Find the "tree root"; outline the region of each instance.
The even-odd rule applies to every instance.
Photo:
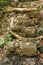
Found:
[[[23,12],[35,11],[38,9],[36,8],[9,8],[7,9],[3,12],[8,12],[17,11],[15,12],[19,11],[21,12],[25,11]]]
[[[23,40],[23,39],[27,40],[25,39],[30,40],[39,40],[43,39],[43,36],[39,36],[35,38],[31,38],[33,37],[29,38],[23,37],[19,35],[15,32],[14,32],[9,29],[9,31],[12,35],[18,39]]]

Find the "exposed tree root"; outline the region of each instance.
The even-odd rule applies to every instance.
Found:
[[[38,9],[36,8],[11,8],[10,10],[10,8],[6,10],[3,12],[7,12],[18,11],[22,12],[25,11],[23,12],[35,11]]]
[[[19,35],[15,32],[14,32],[9,29],[9,32],[13,35],[15,36],[13,37],[17,37],[16,38],[21,40],[22,39],[32,40],[36,40],[39,39],[39,40],[43,39],[43,36],[39,36],[35,38],[29,38],[23,37]]]

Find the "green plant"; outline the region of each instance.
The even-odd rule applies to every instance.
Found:
[[[11,40],[12,42],[14,38],[12,34],[6,34],[2,37],[4,38],[0,38],[0,47],[4,47],[6,44],[10,44],[11,42]]]
[[[0,0],[0,11],[4,6],[3,5],[11,2],[13,0]]]
[[[1,47],[4,43],[4,40],[2,39],[0,39],[0,45]]]

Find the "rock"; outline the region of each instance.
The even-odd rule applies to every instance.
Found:
[[[39,12],[40,16],[42,16],[43,18],[43,9]]]
[[[25,30],[24,28],[24,32],[27,36],[30,35],[34,35],[36,31],[35,27],[31,27],[33,26],[29,27],[28,26]]]

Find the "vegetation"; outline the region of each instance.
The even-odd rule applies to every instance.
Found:
[[[42,54],[43,53],[43,3],[41,1],[38,1],[38,0],[0,0],[0,49],[2,49],[2,52],[4,50],[3,55],[6,55],[4,56],[4,59],[2,58],[2,64],[0,64],[0,65],[3,65],[4,64],[4,65],[29,65],[30,64],[30,65],[37,65],[36,62],[37,59],[34,60],[32,61],[32,64],[31,64],[31,61],[29,62],[29,60],[28,59],[32,59],[30,58],[31,56],[33,57],[34,56],[36,57],[37,56],[38,58],[39,59],[39,54]],[[27,60],[26,63],[24,64],[23,57],[25,57],[25,61],[27,57]],[[20,56],[23,56],[23,57],[21,57],[22,59],[19,58]],[[33,61],[35,61],[35,64],[33,64],[34,62]],[[5,56],[7,56],[7,59],[6,58]],[[28,61],[29,63],[27,63],[27,61]],[[38,65],[41,65],[41,64],[38,64]],[[17,55],[16,57],[15,55]],[[17,57],[18,55],[19,57]],[[18,60],[20,60],[19,62]],[[37,62],[39,62],[39,60]],[[20,62],[20,64],[18,64]],[[6,60],[9,59],[9,60]],[[8,61],[11,60],[11,61]],[[13,55],[13,54],[15,54]],[[17,58],[15,59],[15,58]],[[14,61],[12,62],[12,61]],[[13,62],[15,62],[13,63]],[[10,63],[12,63],[10,64]],[[16,63],[18,63],[16,64]],[[26,1],[26,2],[25,1]],[[28,1],[28,2],[27,2]],[[35,55],[36,55],[36,56]],[[37,56],[38,55],[38,56]],[[1,56],[0,57],[1,57]],[[19,59],[18,58],[19,58]],[[17,60],[16,59],[17,59]],[[21,62],[22,61],[22,62]],[[5,63],[5,64],[4,63]],[[26,64],[27,63],[27,64]]]
[[[11,34],[6,34],[2,37],[4,38],[0,38],[0,47],[4,47],[4,45],[11,43],[12,40],[13,42],[14,36]]]
[[[4,9],[3,8],[4,5],[9,3],[10,2],[12,1],[10,0],[0,0],[0,9]]]

